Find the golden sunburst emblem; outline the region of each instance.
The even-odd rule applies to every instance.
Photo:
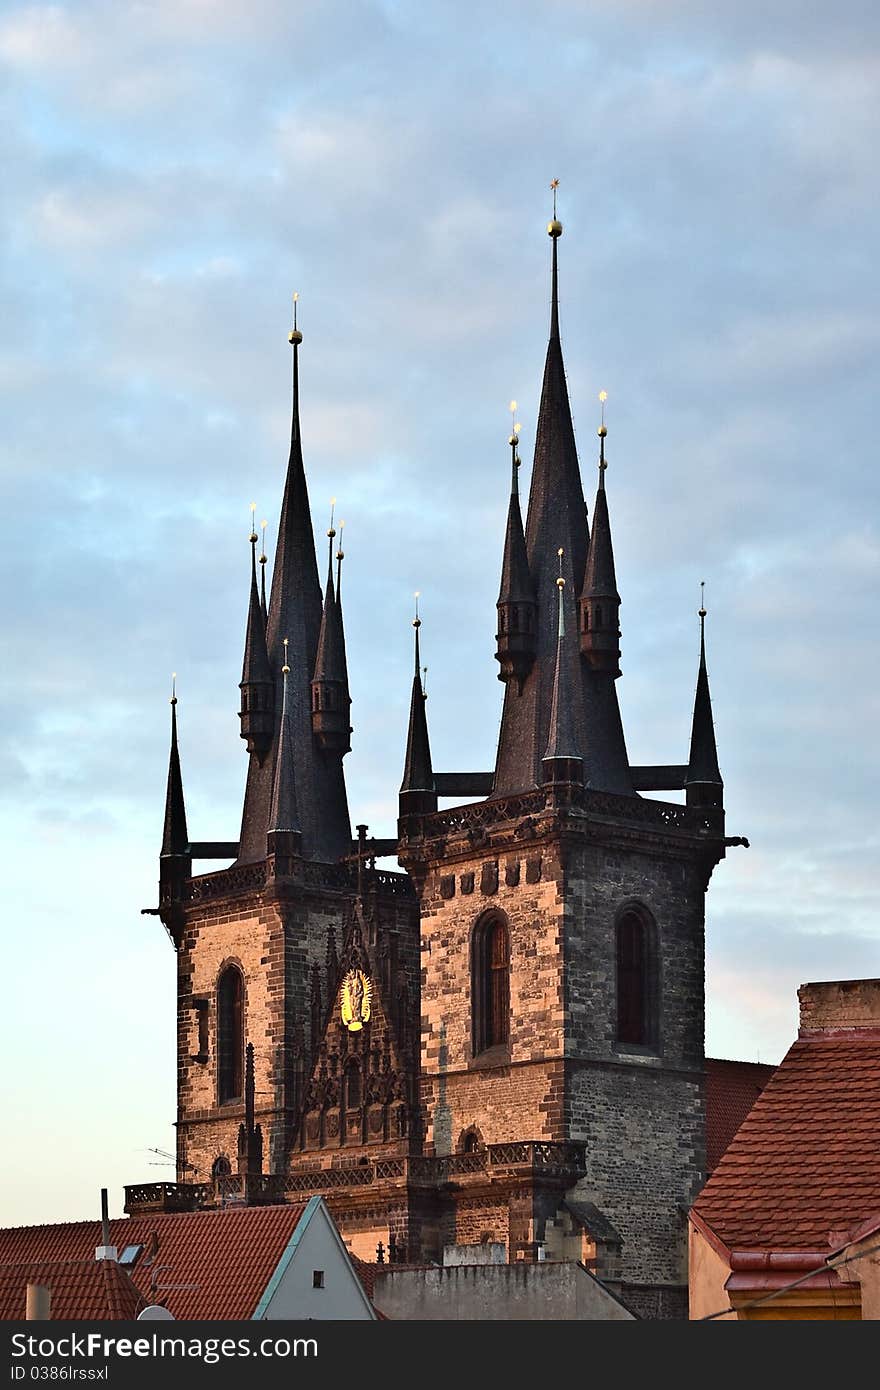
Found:
[[[341,1016],[344,1026],[351,1032],[359,1031],[371,1018],[371,1008],[372,985],[369,977],[359,970],[350,970],[343,980],[341,997]]]

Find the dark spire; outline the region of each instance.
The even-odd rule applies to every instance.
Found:
[[[563,548],[558,550],[559,574],[556,581],[557,595],[556,655],[547,747],[542,760],[545,782],[569,782],[583,780],[583,760],[579,750],[574,717],[570,662],[566,659],[564,593],[566,583],[563,573]]]
[[[260,559],[261,572],[260,577],[260,605],[265,629],[268,613],[266,595],[266,567],[267,563],[266,542],[266,533],[267,521],[263,520],[261,524],[262,541]]]
[[[286,833],[297,833],[300,829],[297,806],[295,771],[293,751],[293,739],[289,706],[288,681],[290,673],[287,656],[289,643],[286,637],[283,643],[285,656],[282,672],[283,686],[280,727],[275,764],[268,830],[270,834]]]
[[[518,452],[519,425],[515,422],[516,402],[512,401],[511,408],[514,420],[509,442],[511,449],[511,489],[506,528],[500,589],[497,604],[496,658],[501,666],[497,677],[505,682],[513,677],[517,680],[519,690],[534,661],[536,645],[536,601],[526,548],[519,501],[518,474],[520,463]]]
[[[604,420],[604,403],[608,393],[602,391],[599,398],[602,403],[602,420],[598,432],[600,440],[599,480],[594,510],[592,531],[580,604],[580,648],[593,670],[620,675],[619,620],[620,596],[617,589],[610,523],[605,485],[605,440],[608,432]]]
[[[176,709],[177,704],[176,689],[176,676],[172,676],[171,715],[171,741],[166,796],[163,838],[161,856],[186,856],[189,842],[179,756]]]
[[[349,699],[341,607],[334,590],[333,571],[333,541],[336,534],[333,524],[333,512],[331,507],[331,522],[327,533],[329,541],[329,555],[325,597],[314,672],[311,684],[311,718],[313,731],[319,746],[326,752],[344,756],[350,749]]]
[[[242,738],[246,740],[248,751],[256,755],[258,762],[262,764],[271,747],[274,731],[274,679],[269,661],[266,643],[265,623],[261,609],[256,576],[256,547],[258,538],[252,522],[250,538],[251,550],[251,582],[242,673],[240,714]]]
[[[723,783],[719,769],[705,653],[705,604],[702,598],[699,612],[701,632],[700,645],[700,659],[695,697],[688,768],[685,786],[687,804],[699,806],[723,806]],[[701,582],[701,596],[704,590]]]
[[[400,791],[400,815],[437,809],[437,797],[435,790],[425,707],[425,697],[420,674],[420,654],[419,631],[421,624],[418,612],[418,594],[416,594],[416,611],[413,624],[415,634],[414,653],[414,669],[404,771]]]
[[[275,680],[274,747],[262,766],[253,755],[249,769],[241,828],[239,863],[254,862],[267,856],[266,837],[270,827],[275,765],[279,757],[282,684],[277,659],[283,637],[289,638],[288,655],[289,676],[287,698],[289,733],[287,759],[294,774],[298,820],[301,831],[300,853],[306,858],[335,863],[349,852],[351,833],[341,759],[325,757],[313,735],[311,716],[311,682],[314,674],[323,608],[303,460],[299,405],[299,353],[303,335],[297,327],[295,303],[293,331],[288,335],[293,349],[293,388],[291,444],[276,548],[267,621],[267,647]]]
[[[245,1052],[245,1120],[239,1127],[238,1146],[238,1174],[246,1176],[258,1176],[262,1173],[263,1161],[263,1143],[261,1126],[255,1123],[255,1094],[254,1051],[252,1043],[248,1043]]]

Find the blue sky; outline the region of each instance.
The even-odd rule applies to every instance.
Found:
[[[562,333],[586,493],[594,492],[597,391],[608,389],[608,488],[623,609],[620,699],[633,762],[683,761],[696,671],[700,579],[707,580],[709,663],[730,832],[750,838],[715,871],[707,905],[708,1052],[778,1061],[795,1034],[798,983],[877,974],[878,483],[875,461],[880,13],[872,3],[712,3],[582,0],[498,4],[152,0],[23,5],[0,2],[0,458],[4,495],[0,798],[7,882],[3,1222],[81,1217],[98,1209],[98,1188],[161,1175],[148,1147],[174,1148],[174,954],[156,919],[139,915],[156,901],[171,670],[178,671],[181,747],[191,833],[200,839],[236,837],[246,761],[237,718],[252,499],[275,535],[289,432],[289,293],[300,290],[304,452],[319,539],[334,495],[346,524],[345,597],[355,736],[346,766],[353,819],[391,833],[406,732],[413,590],[420,589],[435,765],[491,767],[500,705],[493,637],[508,470],[508,400],[518,399],[527,475],[547,332],[549,179],[560,178]]]

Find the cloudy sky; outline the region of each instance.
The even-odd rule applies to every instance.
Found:
[[[159,922],[139,911],[156,903],[172,669],[178,672],[182,755],[191,834],[199,839],[237,836],[246,759],[237,718],[252,499],[274,535],[287,452],[290,291],[301,292],[303,431],[315,526],[322,537],[332,494],[346,521],[346,609],[355,737],[346,768],[353,819],[393,832],[408,699],[412,591],[421,589],[431,732],[437,767],[491,767],[500,705],[493,636],[508,469],[508,399],[518,398],[528,466],[547,331],[549,179],[560,178],[562,332],[586,491],[593,494],[598,390],[608,389],[608,485],[623,608],[623,677],[618,687],[633,762],[684,761],[697,659],[699,580],[707,580],[710,673],[730,832],[750,837],[715,872],[707,904],[708,1052],[776,1062],[796,1032],[796,986],[807,980],[877,975],[877,478],[874,415],[880,335],[877,295],[880,10],[871,2],[565,0],[408,4],[401,0],[84,0],[55,6],[0,0],[0,451],[4,504],[0,757],[5,883],[3,1222],[86,1217],[107,1184],[118,1212],[123,1182],[173,1176],[148,1149],[174,1149],[174,956]]]

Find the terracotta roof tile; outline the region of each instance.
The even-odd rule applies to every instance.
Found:
[[[34,1283],[48,1287],[51,1294],[50,1314],[52,1320],[133,1320],[143,1306],[143,1299],[125,1269],[110,1261],[96,1261],[93,1257],[89,1259],[62,1261],[37,1261],[0,1265],[0,1321],[19,1320],[25,1317],[27,1284]]]
[[[707,1087],[706,1102],[707,1118],[707,1171],[712,1173],[763,1089],[776,1069],[773,1065],[718,1059],[706,1058]]]
[[[304,1211],[305,1205],[277,1206],[232,1208],[221,1211],[147,1215],[111,1221],[110,1241],[121,1253],[128,1244],[144,1246],[132,1265],[116,1268],[129,1276],[146,1301],[165,1303],[178,1320],[250,1319]],[[36,1262],[87,1262],[97,1267],[93,1251],[101,1242],[100,1221],[0,1229],[0,1264],[32,1264]],[[159,1240],[155,1259],[150,1252],[153,1235]]]
[[[761,1093],[693,1207],[728,1248],[824,1249],[832,1228],[854,1228],[880,1205],[880,1038],[866,1030],[864,1036],[814,1032],[798,1039]]]

